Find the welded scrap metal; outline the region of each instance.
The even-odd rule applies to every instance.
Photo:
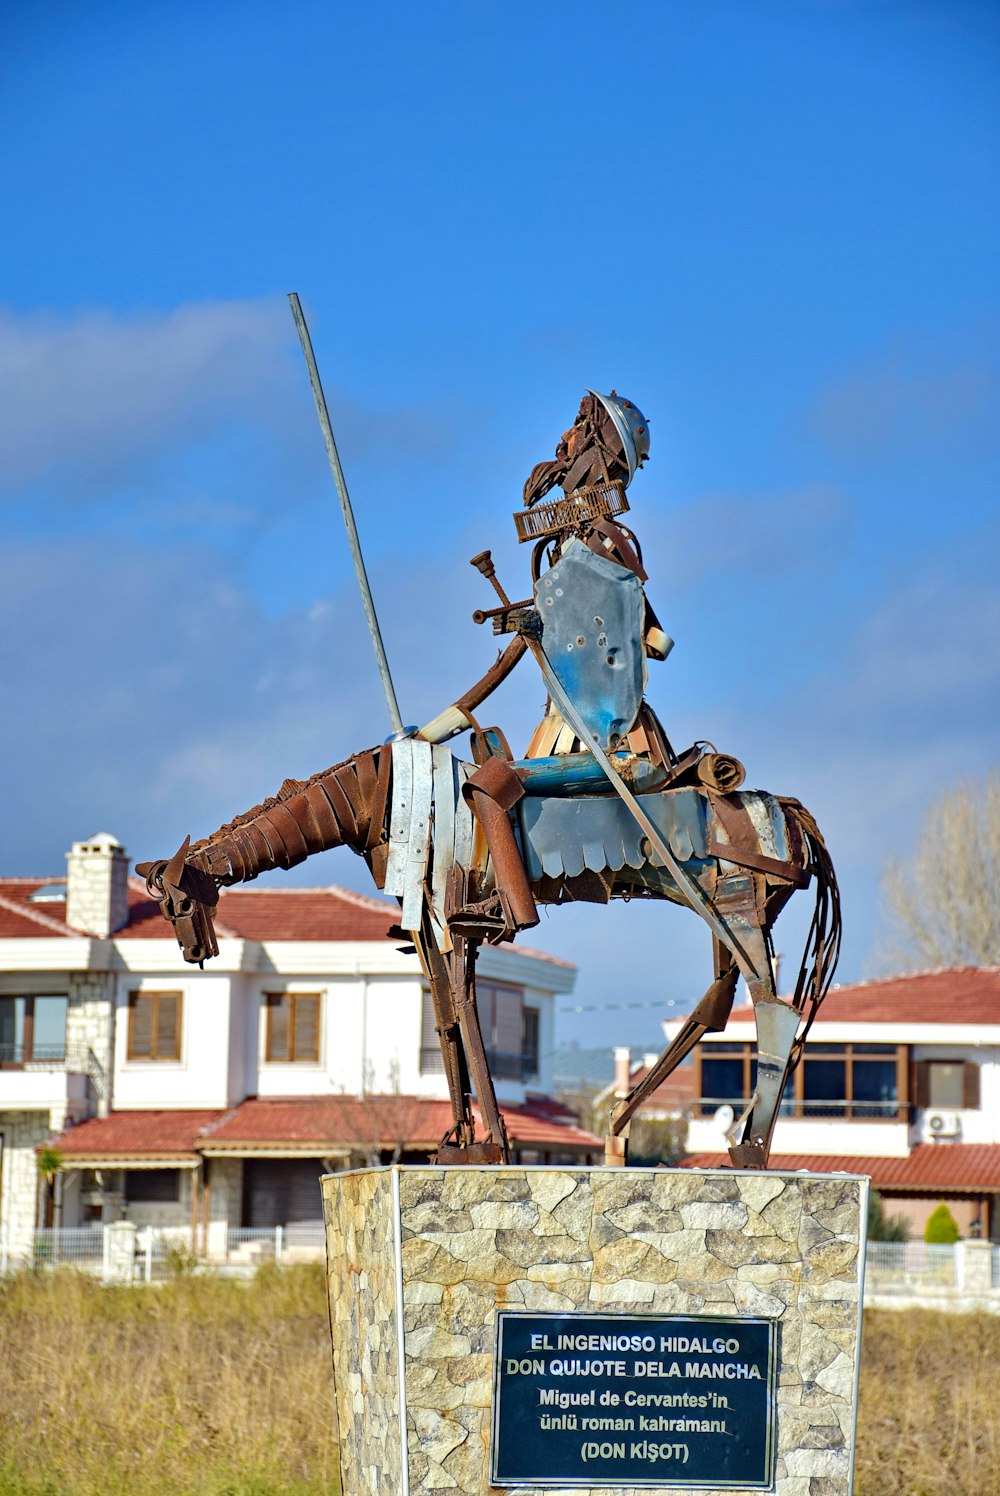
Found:
[[[518,804],[516,812],[530,878],[576,877],[586,868],[596,872],[606,869],[616,873],[626,866],[640,871],[648,862],[661,869],[665,865],[626,806],[619,798],[589,796],[577,799],[549,796],[526,796]],[[679,861],[704,860],[707,856],[706,795],[691,788],[642,796],[644,809]]]
[[[431,745],[419,739],[402,739],[391,743],[394,789],[389,838],[389,849],[384,887],[386,892],[401,899],[402,907],[400,922],[403,929],[416,931],[420,927],[430,846],[433,777]]]

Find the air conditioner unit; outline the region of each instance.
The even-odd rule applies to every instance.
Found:
[[[925,1130],[928,1135],[936,1138],[951,1137],[958,1135],[961,1130],[961,1119],[956,1113],[935,1111],[926,1113],[925,1122]]]

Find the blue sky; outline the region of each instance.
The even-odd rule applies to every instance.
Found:
[[[420,722],[454,698],[491,660],[493,644],[468,618],[485,593],[467,557],[489,545],[510,592],[522,595],[527,566],[509,519],[529,469],[550,454],[586,386],[623,389],[649,416],[653,456],[629,492],[656,609],[678,647],[651,675],[650,695],[678,746],[704,736],[745,760],[750,784],[799,796],[821,821],[842,876],[847,927],[842,980],[879,969],[879,874],[886,855],[905,855],[936,792],[995,763],[998,689],[998,176],[1000,16],[992,4],[765,0],[614,8],[596,2],[350,6],[339,3],[74,5],[9,6],[0,33],[0,161],[6,209],[0,245],[0,663],[7,707],[0,757],[8,790],[0,872],[58,872],[70,840],[110,828],[140,860],[209,830],[278,786],[384,737],[385,717],[285,294],[301,293],[324,376],[405,718]],[[588,1043],[653,1041],[666,1004],[694,1001],[707,983],[709,935],[689,913],[635,908],[553,912],[534,942],[581,962],[578,1002],[604,1011],[565,1017],[560,1035]],[[497,699],[496,718],[522,743],[545,696],[527,661]],[[366,869],[343,851],[290,876],[366,887]],[[778,942],[792,965],[802,933],[790,912]]]

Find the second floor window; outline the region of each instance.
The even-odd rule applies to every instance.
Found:
[[[67,998],[63,996],[23,996],[19,997],[0,997],[0,1065],[18,1065],[33,1061],[60,1061],[66,1057],[66,1036]]]
[[[178,1061],[180,1057],[182,994],[178,992],[133,991],[129,993],[128,1016],[127,1057],[129,1061]]]
[[[907,1095],[906,1051],[902,1046],[807,1043],[803,1060],[787,1083],[781,1110],[783,1116],[867,1119],[901,1119],[905,1114]],[[695,1054],[695,1093],[700,1099],[699,1112],[709,1116],[723,1103],[738,1111],[752,1093],[756,1066],[755,1045],[722,1040],[703,1044]]]
[[[319,1062],[321,994],[280,992],[265,994],[265,1057],[268,1062]]]
[[[484,1044],[492,1073],[496,1079],[524,1080],[538,1074],[540,1061],[539,1050],[539,1009],[525,1005],[522,988],[481,978],[476,984],[477,1005]],[[444,1067],[436,1031],[433,1001],[429,989],[424,988],[422,998],[420,1069],[422,1075],[444,1073]]]

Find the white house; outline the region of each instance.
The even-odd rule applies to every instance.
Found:
[[[386,935],[399,906],[338,889],[236,889],[223,892],[217,922],[220,953],[203,972],[182,962],[172,931],[141,882],[129,877],[126,853],[112,836],[72,845],[65,878],[0,878],[0,1235],[15,1256],[41,1219],[66,1227],[125,1215],[137,1224],[192,1224],[201,1243],[233,1226],[269,1226],[319,1218],[317,1175],[330,1168],[390,1156],[426,1159],[450,1125],[450,1109],[429,999],[416,959]],[[574,966],[520,947],[486,947],[480,958],[478,990],[484,1033],[515,1157],[524,1162],[591,1161],[603,1145],[550,1097],[555,995],[573,990]],[[63,1159],[51,1189],[39,1174],[37,1149],[49,1141]]]
[[[820,1008],[799,1066],[790,1080],[773,1139],[771,1163],[775,1168],[841,1170],[870,1175],[890,1213],[904,1215],[918,1234],[937,1203],[946,1201],[964,1234],[1000,1237],[1000,967],[935,970],[833,988]],[[724,1035],[708,1035],[696,1049],[686,1076],[689,1165],[723,1163],[725,1126],[751,1093],[755,1050],[752,1008],[735,1009]],[[671,1039],[680,1024],[667,1023],[664,1030]]]

